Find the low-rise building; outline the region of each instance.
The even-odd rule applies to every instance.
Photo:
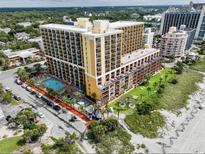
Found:
[[[30,38],[30,34],[27,34],[26,32],[22,32],[20,33],[16,33],[15,36],[17,39],[18,40],[23,40],[24,41],[29,39]]]
[[[44,47],[43,49],[43,44],[42,37],[41,36],[27,40],[30,42],[33,42],[38,43],[39,46],[41,51],[43,51]]]
[[[38,60],[42,57],[38,54],[40,53],[39,49],[35,48],[29,48],[31,49],[27,49],[19,51],[15,51],[15,52],[9,49],[3,51],[4,54],[9,58],[10,62],[10,66],[20,66],[22,64],[26,64],[28,59],[33,61]]]
[[[8,34],[11,30],[10,28],[0,28],[0,31]]]
[[[177,30],[177,28],[175,27],[170,27],[170,28],[169,32],[162,36],[161,43],[160,51],[162,56],[165,57],[181,57],[185,55],[186,44],[187,42],[188,35],[186,31]]]
[[[19,22],[21,23],[17,23],[17,25],[25,27],[28,27],[32,25],[32,23],[30,22]]]

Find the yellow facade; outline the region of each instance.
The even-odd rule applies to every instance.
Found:
[[[85,75],[86,87],[86,95],[91,96],[89,97],[93,98],[93,94],[94,94],[97,96],[93,99],[100,100],[101,98],[101,94],[102,96],[101,91],[98,87],[97,84],[97,80],[93,78],[88,75]]]
[[[142,48],[143,34],[144,29],[144,25],[142,24],[138,24],[138,25],[123,27],[117,29],[123,30],[123,35],[122,33],[123,40],[123,44],[122,49],[123,53],[121,54],[125,54],[130,53],[137,50]]]

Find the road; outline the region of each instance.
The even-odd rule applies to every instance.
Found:
[[[17,75],[16,72],[19,69],[17,68],[6,71],[0,72],[0,81],[4,87],[9,87],[12,91],[15,94],[19,96],[26,102],[34,106],[37,106],[37,111],[43,113],[45,117],[44,118],[45,123],[48,123],[52,125],[52,131],[51,135],[55,137],[63,137],[65,136],[65,132],[71,133],[75,133],[79,136],[80,134],[86,130],[85,122],[78,118],[78,120],[73,123],[68,122],[72,114],[72,113],[69,112],[65,113],[59,113],[55,111],[51,108],[46,105],[41,99],[39,99],[32,95],[26,90],[19,85],[16,84],[15,81]],[[95,151],[92,146],[87,140],[83,140],[80,144],[81,146],[81,150],[83,147],[84,152],[89,153],[95,153]],[[12,110],[15,112],[20,109],[15,109],[11,107],[6,110]],[[32,64],[26,66],[31,67],[36,63]],[[27,106],[29,105],[24,103],[21,105]],[[42,64],[45,62],[41,62]]]
[[[85,130],[85,126],[86,127],[84,122],[80,120],[77,121],[72,124],[77,129],[74,129],[67,124],[61,120],[56,116],[54,115],[56,114],[60,117],[68,121],[70,119],[71,115],[70,113],[62,114],[64,113],[59,113],[50,108],[40,99],[39,99],[32,95],[27,91],[23,88],[15,83],[15,79],[16,73],[15,73],[17,69],[13,69],[5,72],[1,72],[0,77],[0,81],[3,85],[5,87],[9,87],[12,91],[15,94],[21,97],[22,99],[30,104],[37,106],[37,111],[38,111],[44,114],[46,118],[47,119],[52,122],[57,126],[61,126],[62,127],[66,130],[71,133],[74,132],[77,134],[79,134],[79,132],[83,132]],[[78,131],[75,130],[78,129]],[[51,111],[53,112],[50,112]]]

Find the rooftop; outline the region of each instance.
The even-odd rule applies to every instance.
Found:
[[[90,32],[83,33],[83,35],[88,36],[97,37],[109,35],[118,33],[122,33],[124,31],[120,30],[112,30],[110,29],[104,33],[94,33],[90,31]]]
[[[136,60],[139,59],[140,59],[153,53],[159,50],[155,49],[156,48],[147,48],[145,49],[140,49],[122,56],[122,64],[124,65],[131,62]]]
[[[185,6],[181,8],[171,7],[166,10],[165,13],[200,13],[197,9],[196,11],[193,7],[187,6]]]
[[[118,28],[125,27],[129,26],[140,25],[144,24],[144,22],[140,22],[128,21],[116,21],[118,22],[114,22],[109,24],[110,28]]]
[[[83,32],[87,32],[87,29],[78,27],[76,26],[70,25],[56,24],[48,24],[44,25],[40,25],[40,28],[45,28],[55,30],[59,30],[72,31]]]
[[[30,48],[28,49],[22,50],[14,52],[12,52],[9,48],[8,50],[4,50],[3,53],[9,58],[19,57],[26,58],[30,56],[34,53],[38,52],[40,50],[36,48]]]

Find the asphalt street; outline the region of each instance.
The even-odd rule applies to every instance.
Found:
[[[4,72],[0,72],[0,81],[3,85],[4,87],[8,87],[13,91],[11,92],[19,96],[25,101],[32,105],[36,106],[38,111],[44,114],[46,119],[50,121],[55,125],[59,127],[59,126],[65,130],[70,133],[74,132],[77,134],[79,134],[79,132],[83,132],[84,131],[86,127],[84,122],[80,120],[77,121],[72,123],[73,128],[67,123],[64,122],[67,121],[68,123],[71,116],[71,115],[69,112],[65,114],[66,113],[59,113],[54,110],[50,107],[47,106],[42,100],[37,98],[33,95],[32,95],[25,89],[15,83],[16,75],[17,77],[16,70],[18,69],[14,69]],[[64,119],[64,121],[60,120],[56,115],[57,115],[62,119]],[[76,130],[77,128],[77,132]]]

